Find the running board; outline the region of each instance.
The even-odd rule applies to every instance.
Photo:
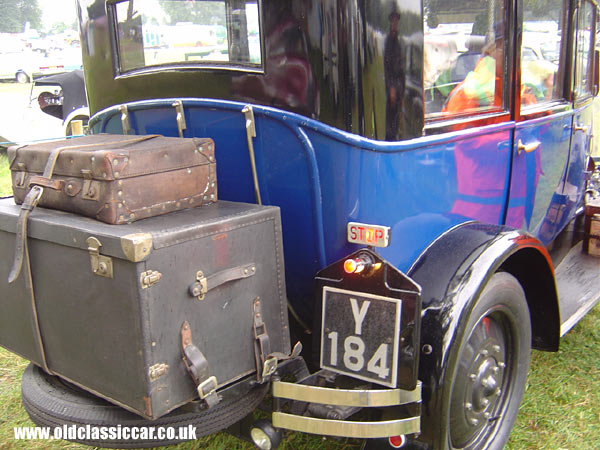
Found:
[[[591,256],[582,252],[582,242],[573,247],[555,270],[555,277],[560,303],[561,325],[561,337],[565,334],[579,322],[594,306],[600,302],[600,258]]]

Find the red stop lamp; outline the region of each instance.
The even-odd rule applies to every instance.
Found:
[[[389,437],[389,443],[391,447],[396,448],[400,448],[404,446],[406,442],[406,437],[403,435],[396,435],[398,436],[393,436]]]

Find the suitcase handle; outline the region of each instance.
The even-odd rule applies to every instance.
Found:
[[[252,263],[246,265],[228,269],[221,271],[207,277],[204,275],[202,271],[198,271],[196,275],[197,281],[189,287],[189,294],[199,300],[203,300],[205,295],[208,291],[228,282],[253,276],[256,272],[256,264]]]

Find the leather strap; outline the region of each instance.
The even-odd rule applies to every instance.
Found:
[[[276,369],[277,363],[277,359],[269,356],[271,347],[266,325],[263,319],[261,304],[260,298],[257,297],[253,302],[253,321],[255,360],[257,368],[257,381],[262,384],[266,382],[268,378]]]
[[[17,222],[15,250],[15,254],[12,267],[9,273],[8,282],[11,283],[17,279],[21,271],[24,257],[24,253],[27,248],[27,234],[28,218],[30,213],[38,203],[43,193],[43,187],[39,186],[34,186],[26,195],[22,204],[20,213]]]
[[[183,360],[187,370],[196,385],[198,394],[200,398],[209,408],[219,403],[220,399],[216,391],[218,385],[216,377],[210,375],[210,368],[207,360],[203,353],[193,344],[191,334],[191,329],[188,322],[184,321],[181,328],[181,340]]]
[[[263,318],[261,302],[258,296],[253,302],[253,320],[255,360],[257,369],[257,382],[263,384],[268,381],[277,369],[279,362],[295,358],[299,356],[302,350],[302,344],[298,341],[289,355],[281,352],[271,352],[270,349],[271,348],[269,336],[267,332],[267,328]]]
[[[51,189],[56,190],[61,190],[64,188],[65,182],[64,180],[54,180],[39,176],[32,176],[28,184],[29,187],[36,186],[40,186]]]
[[[47,373],[52,374],[48,366],[40,329],[36,302],[34,292],[32,275],[29,260],[29,256],[27,236],[27,227],[29,214],[37,204],[43,192],[43,188],[39,186],[34,186],[27,194],[22,205],[20,214],[17,222],[16,239],[15,259],[9,275],[8,283],[11,283],[15,281],[21,271],[23,263],[23,258],[27,261],[24,281],[26,290],[31,303],[31,307],[35,340],[40,354],[42,367]]]
[[[204,282],[198,281],[192,284],[189,288],[189,292],[191,296],[198,297],[201,301],[207,292],[224,284],[236,280],[250,277],[256,274],[256,264],[252,263],[247,265],[226,269],[216,273],[205,278]]]

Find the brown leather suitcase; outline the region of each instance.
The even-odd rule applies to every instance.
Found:
[[[165,137],[157,135],[134,136],[99,134],[75,138],[12,147],[8,149],[14,197],[17,204],[22,204],[31,187],[40,186],[43,190],[37,206],[72,212],[97,219],[110,224],[124,224],[140,219],[214,202],[217,198],[216,165],[214,155],[214,142],[208,138],[199,139]]]

